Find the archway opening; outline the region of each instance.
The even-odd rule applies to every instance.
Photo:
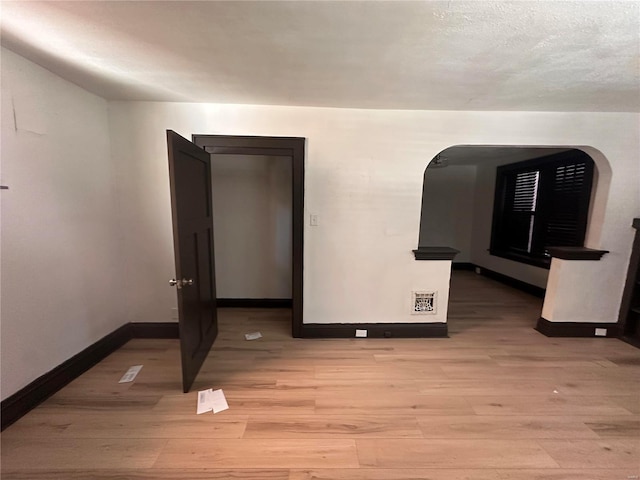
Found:
[[[563,146],[482,146],[460,145],[445,149],[435,156],[425,170],[420,225],[419,248],[438,246],[452,247],[460,252],[453,261],[448,324],[450,333],[456,334],[457,320],[470,314],[485,318],[499,317],[504,305],[511,305],[515,310],[521,301],[534,305],[528,309],[532,328],[541,315],[542,300],[555,286],[548,283],[550,258],[546,248],[551,245],[574,245],[598,247],[602,212],[604,212],[610,174],[609,164],[601,153],[587,147]],[[551,235],[551,231],[563,232],[572,225],[572,219],[564,220],[566,213],[574,208],[567,197],[547,193],[553,186],[549,165],[567,158],[580,158],[592,163],[592,175],[579,180],[572,168],[564,168],[563,173],[573,175],[562,188],[573,187],[580,180],[588,187],[587,197],[580,200],[585,224],[578,227],[577,240],[571,242],[568,235]],[[488,284],[477,283],[477,273],[539,298],[531,301],[519,294],[514,296],[506,291],[487,291]],[[508,238],[518,239],[515,245],[500,244],[496,231]],[[501,212],[509,202],[525,212]],[[556,226],[549,218],[549,213],[542,213],[543,208],[557,213]],[[513,172],[510,186],[505,188],[505,171]],[[505,294],[491,302],[490,297]]]

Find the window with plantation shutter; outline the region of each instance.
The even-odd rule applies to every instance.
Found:
[[[525,252],[530,252],[531,248],[533,227],[535,223],[536,206],[539,171],[536,170],[532,171],[521,172],[511,176],[507,180],[507,189],[505,211],[505,223],[509,224],[510,228],[505,231],[507,236],[506,241],[513,249]]]
[[[588,159],[590,163],[586,161],[564,165],[558,165],[552,169],[553,177],[553,182],[549,189],[549,202],[553,208],[549,209],[545,232],[546,246],[583,246],[592,180],[592,160]]]
[[[530,264],[548,267],[550,262],[547,248],[554,246],[583,246],[586,229],[593,176],[593,161],[588,155],[577,149],[533,160],[497,167],[496,190],[490,254]]]

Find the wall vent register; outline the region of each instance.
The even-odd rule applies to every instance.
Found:
[[[423,315],[436,314],[436,292],[416,291],[412,291],[412,314]]]

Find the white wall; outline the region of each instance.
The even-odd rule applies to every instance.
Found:
[[[244,135],[298,136],[307,138],[305,197],[305,213],[319,215],[319,227],[305,226],[304,315],[307,323],[445,321],[448,292],[448,262],[414,261],[411,250],[417,247],[423,175],[427,162],[446,147],[460,145],[592,146],[603,154],[594,156],[601,172],[613,165],[613,175],[601,175],[601,185],[595,199],[602,211],[596,226],[588,233],[587,246],[612,250],[602,261],[590,263],[581,283],[560,283],[555,300],[557,313],[570,309],[573,318],[591,318],[594,314],[581,302],[566,303],[565,299],[604,290],[597,313],[599,321],[616,322],[632,240],[631,219],[640,214],[639,116],[635,114],[596,113],[450,112],[393,111],[198,104],[111,102],[110,107],[113,157],[124,179],[120,193],[129,208],[122,212],[125,224],[124,251],[129,285],[126,305],[132,319],[143,321],[169,320],[169,311],[175,304],[175,292],[164,285],[174,272],[164,129],[170,128],[188,137],[193,133]],[[434,317],[418,317],[409,315],[409,298],[411,289],[440,291],[440,310]],[[564,321],[560,313],[551,320]]]
[[[1,272],[1,378],[2,400],[125,323],[119,307],[121,292],[124,288],[119,270],[117,240],[119,233],[116,222],[116,198],[110,151],[107,102],[67,82],[3,48],[2,53],[2,115],[1,134],[2,183],[11,189],[2,191]]]
[[[454,262],[471,262],[472,229],[475,199],[476,165],[450,165],[444,168],[427,168],[424,179],[424,188],[422,202],[420,233],[420,246],[445,246],[452,247],[460,251],[455,257]]]
[[[217,298],[249,298],[253,299],[270,298],[290,299],[292,284],[292,188],[291,159],[287,157],[270,157],[258,155],[217,155],[212,155],[212,179]]]

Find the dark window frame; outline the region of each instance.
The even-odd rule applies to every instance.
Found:
[[[594,163],[590,156],[579,150],[572,150],[530,160],[501,166],[496,168],[496,182],[491,235],[490,254],[515,261],[549,269],[551,260],[546,248],[557,246],[583,246],[587,228],[594,174]],[[533,199],[528,197],[535,183],[535,193]],[[532,179],[534,172],[538,172],[536,184]],[[534,204],[536,209],[527,211]]]

